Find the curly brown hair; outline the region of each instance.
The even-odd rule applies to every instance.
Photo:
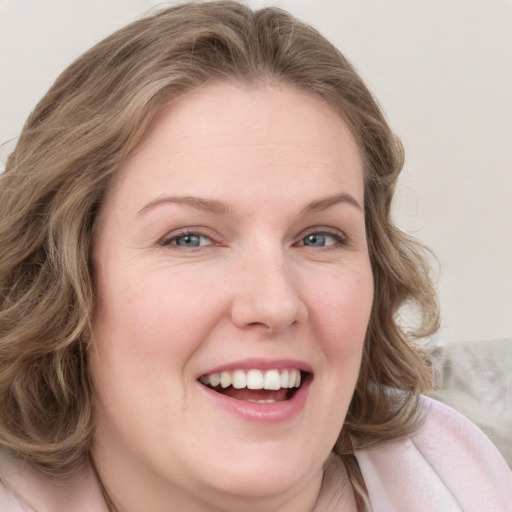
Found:
[[[87,343],[95,297],[90,256],[97,214],[112,176],[140,141],[153,117],[168,103],[212,80],[227,80],[242,83],[282,83],[322,97],[343,117],[356,139],[364,160],[366,225],[375,292],[359,378],[346,420],[335,449],[350,462],[355,447],[364,448],[411,432],[415,425],[418,395],[431,387],[432,379],[427,351],[417,340],[434,332],[438,324],[438,308],[422,245],[395,227],[391,217],[392,197],[403,162],[402,146],[390,129],[375,99],[345,57],[315,30],[280,9],[268,8],[256,11],[231,0],[202,3],[189,3],[162,10],[127,26],[96,45],[64,71],[30,115],[0,181],[0,442],[42,469],[55,475],[70,473],[86,459],[94,432],[93,391],[87,368]],[[415,304],[421,322],[407,332],[397,316],[404,304]]]

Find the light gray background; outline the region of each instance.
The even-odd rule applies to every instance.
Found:
[[[512,336],[512,1],[503,0],[278,0],[272,2],[254,0],[246,2],[254,8],[271,3],[283,7],[315,26],[337,45],[355,65],[380,100],[392,126],[401,137],[406,149],[407,159],[396,202],[396,216],[400,227],[418,236],[434,249],[441,263],[439,287],[444,322],[439,335],[439,343],[507,338]],[[148,0],[0,0],[0,143],[17,137],[27,115],[55,78],[73,59],[103,37],[143,14],[152,6],[165,4]],[[2,160],[11,146],[11,142],[2,148]]]

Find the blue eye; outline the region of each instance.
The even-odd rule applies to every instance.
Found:
[[[186,248],[195,248],[212,244],[210,238],[206,236],[199,233],[183,233],[167,239],[162,242],[162,245],[171,246],[176,246]]]
[[[197,235],[193,235],[191,234],[189,235],[185,235],[178,237],[175,239],[176,245],[186,247],[197,247],[201,245],[201,237]]]
[[[345,239],[342,235],[337,233],[321,232],[312,232],[304,237],[300,240],[299,245],[310,247],[326,247],[345,244]]]
[[[319,247],[323,247],[327,245],[327,239],[328,237],[324,234],[317,233],[313,233],[313,234],[308,235],[302,239],[304,246]]]

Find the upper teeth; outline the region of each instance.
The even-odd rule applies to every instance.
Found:
[[[204,384],[215,387],[220,384],[223,389],[232,386],[237,389],[247,388],[257,390],[257,389],[276,390],[283,388],[292,388],[300,386],[301,378],[300,370],[296,369],[291,369],[279,370],[275,369],[264,371],[257,369],[244,370],[224,371],[201,376],[199,380]]]

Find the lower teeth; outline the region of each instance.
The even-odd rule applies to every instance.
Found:
[[[265,404],[274,403],[276,402],[276,400],[268,399],[270,400],[265,400],[261,399],[261,400],[248,399],[247,401],[253,403]]]

